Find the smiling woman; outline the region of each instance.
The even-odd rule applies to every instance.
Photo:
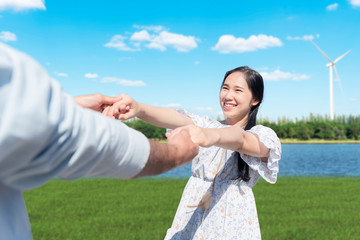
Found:
[[[281,147],[280,142],[274,131],[269,128],[259,125],[255,126],[257,112],[263,97],[263,80],[260,74],[248,67],[240,67],[227,72],[221,85],[220,98],[220,104],[226,119],[220,122],[207,116],[201,117],[182,110],[177,111],[173,109],[155,107],[137,102],[132,98],[126,95],[121,95],[121,100],[104,110],[104,114],[123,120],[137,117],[156,126],[166,128],[177,129],[166,135],[170,136],[185,128],[190,133],[192,141],[201,146],[199,153],[192,163],[192,174],[186,186],[171,227],[167,232],[165,239],[260,239],[261,235],[252,188],[261,176],[270,183],[276,183],[278,168],[278,162],[281,156]]]

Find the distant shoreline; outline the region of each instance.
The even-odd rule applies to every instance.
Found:
[[[284,144],[360,144],[360,140],[354,140],[350,139],[342,140],[333,140],[315,139],[304,140],[294,139],[280,139],[281,143]]]

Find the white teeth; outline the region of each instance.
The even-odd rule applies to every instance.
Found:
[[[225,103],[224,105],[228,107],[232,107],[236,105],[232,104]]]

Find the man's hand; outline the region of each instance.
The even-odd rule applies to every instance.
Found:
[[[192,142],[189,134],[187,130],[183,129],[175,134],[172,134],[168,139],[168,143],[164,144],[149,140],[150,144],[150,154],[149,159],[146,165],[142,171],[136,176],[134,178],[146,176],[157,175],[170,170],[174,168],[188,164],[198,153],[198,145]]]
[[[102,112],[105,108],[105,107],[113,105],[116,102],[120,100],[119,96],[113,97],[105,96],[101,94],[94,94],[90,95],[86,95],[78,96],[74,97],[75,102],[82,107],[91,109],[95,111]]]
[[[199,150],[199,146],[191,140],[191,137],[188,130],[184,129],[180,130],[168,137],[168,143],[169,147],[171,147],[175,148],[175,152],[174,159],[178,161],[178,165],[177,166],[185,165],[197,155]]]

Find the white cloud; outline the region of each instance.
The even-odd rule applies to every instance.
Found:
[[[63,77],[68,77],[68,75],[69,74],[65,73],[54,72],[56,76]]]
[[[168,31],[163,31],[158,35],[154,37],[146,47],[158,49],[162,51],[166,50],[166,46],[170,46],[176,49],[180,52],[187,52],[197,47],[196,39],[192,36],[187,36],[179,34],[167,32]]]
[[[307,41],[312,40],[316,37],[317,38],[321,37],[320,36],[319,34],[316,34],[315,37],[312,35],[296,36],[297,37],[287,36],[287,40],[303,40]]]
[[[195,61],[194,64],[196,65],[200,64],[200,61]]]
[[[156,26],[152,25],[148,26],[142,26],[134,24],[133,27],[138,29],[142,29],[150,31],[159,32],[165,28],[162,26]]]
[[[106,78],[102,78],[100,82],[103,83],[115,83],[119,85],[128,86],[132,86],[137,87],[146,86],[146,83],[142,81],[135,81],[123,79],[112,77],[104,77]]]
[[[170,104],[162,105],[162,107],[173,108],[178,108],[182,106],[181,104],[177,103],[168,103]]]
[[[213,111],[213,108],[211,107],[196,107],[195,109],[198,111],[204,111],[208,112]]]
[[[192,36],[186,36],[181,34],[173,33],[163,30],[160,32],[155,32],[163,27],[159,26],[156,28],[148,25],[147,30],[143,30],[138,32],[133,33],[130,38],[121,35],[117,35],[113,36],[110,42],[104,45],[107,47],[111,47],[121,51],[140,51],[142,46],[152,49],[156,49],[161,51],[165,51],[169,47],[175,48],[178,52],[187,52],[197,47],[197,42],[199,40]],[[134,26],[140,28],[140,26]],[[150,29],[155,29],[156,31]],[[146,28],[144,26],[141,27]],[[135,47],[133,48],[129,46]]]
[[[93,78],[91,79],[95,78],[98,78],[99,77],[98,74],[94,73],[86,73],[85,76],[85,78]]]
[[[111,41],[105,44],[105,47],[114,48],[121,51],[136,51],[136,49],[133,49],[127,46],[124,42],[124,41],[128,38],[121,35],[114,35],[111,40]]]
[[[268,36],[263,34],[256,35],[252,35],[247,39],[241,38],[236,38],[232,35],[224,35],[220,37],[216,45],[211,49],[223,53],[233,53],[231,52],[239,53],[253,51],[260,49],[265,49],[269,47],[279,47],[283,45],[280,39],[272,36]]]
[[[162,104],[154,103],[156,104],[152,104],[153,106],[165,108],[172,108],[177,109],[182,108],[182,105],[178,103],[174,103]]]
[[[16,41],[17,39],[16,35],[13,33],[5,31],[1,31],[0,34],[0,40],[5,42],[12,41]]]
[[[45,3],[44,5],[44,0],[1,0],[0,3],[0,10],[5,9],[12,9],[16,11],[19,11],[29,9],[37,9],[46,10]]]
[[[146,41],[150,41],[151,39],[150,35],[149,34],[146,30],[141,30],[143,31],[133,33],[133,34],[130,39],[130,40],[135,41],[141,41],[139,42]]]
[[[350,4],[354,7],[360,7],[360,0],[350,0]]]
[[[331,4],[326,7],[326,10],[329,11],[335,11],[338,7],[338,3],[333,3],[335,4]]]
[[[286,72],[281,72],[280,70],[276,70],[272,72],[260,72],[264,80],[271,81],[289,80],[293,80],[297,81],[309,79],[310,77],[310,76],[303,74],[298,74]]]

